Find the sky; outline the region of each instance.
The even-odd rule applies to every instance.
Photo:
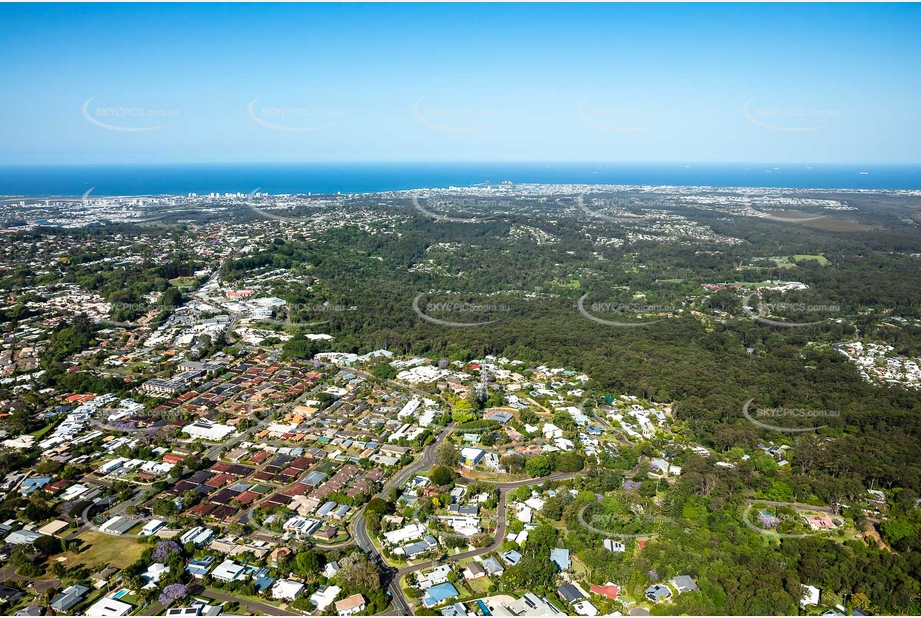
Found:
[[[189,4],[1,4],[0,9],[0,164],[275,162],[411,162],[492,161],[921,163],[919,4],[714,4],[448,4]]]

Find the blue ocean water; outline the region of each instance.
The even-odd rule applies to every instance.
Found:
[[[0,166],[0,195],[81,195],[92,188],[94,195],[136,195],[240,192],[247,193],[257,189],[272,194],[295,193],[362,193],[430,187],[469,186],[479,183],[509,181],[518,183],[573,184],[637,184],[686,186],[878,189],[921,189],[921,165],[729,164],[686,164],[510,163],[334,163],[272,163],[265,164],[80,165]]]

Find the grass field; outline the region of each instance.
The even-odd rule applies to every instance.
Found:
[[[791,257],[797,262],[808,260],[813,260],[818,261],[820,265],[824,266],[828,264],[828,260],[822,255],[797,254]]]
[[[63,564],[69,568],[77,564],[82,564],[91,569],[101,564],[106,564],[118,568],[125,568],[139,559],[146,546],[131,539],[125,539],[102,533],[87,531],[76,537],[84,541],[84,547],[90,546],[79,553],[68,552],[61,555],[68,559]]]
[[[192,287],[197,283],[197,279],[193,277],[178,277],[168,281],[176,287]]]
[[[855,232],[867,231],[880,228],[876,226],[870,226],[842,219],[828,218],[824,218],[800,223],[798,224],[808,227],[830,231]]]

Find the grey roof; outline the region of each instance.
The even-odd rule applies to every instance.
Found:
[[[81,585],[72,585],[53,598],[50,604],[51,608],[58,612],[65,612],[80,603],[86,593],[89,592],[89,588]]]
[[[563,583],[557,590],[558,595],[568,603],[572,603],[585,598],[577,588],[570,583]]]
[[[313,486],[317,485],[327,477],[327,474],[322,472],[312,472],[299,482],[303,484]]]
[[[337,507],[337,503],[333,501],[327,501],[317,512],[317,516],[324,516],[328,514],[333,511]]]
[[[498,574],[504,572],[504,569],[498,561],[494,558],[490,557],[483,561],[483,566],[487,571],[490,575]]]
[[[464,605],[460,602],[453,604],[446,607],[441,610],[441,614],[444,616],[453,617],[465,617],[469,615]]]
[[[44,607],[34,605],[30,605],[19,610],[13,616],[42,616],[46,613]]]
[[[686,575],[679,575],[671,579],[670,583],[675,587],[679,594],[681,593],[695,591],[699,589],[697,585],[691,577]]]
[[[431,535],[426,535],[422,540],[409,544],[403,547],[404,553],[408,556],[412,556],[432,549],[437,547],[437,539]]]
[[[10,533],[5,539],[7,543],[14,544],[30,544],[43,536],[35,531],[19,530]]]
[[[471,561],[467,566],[467,570],[469,570],[471,574],[476,575],[483,574],[486,572],[482,565],[475,561]]]
[[[0,601],[5,602],[18,600],[22,595],[22,591],[12,587],[0,584]]]

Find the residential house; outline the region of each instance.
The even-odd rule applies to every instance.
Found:
[[[365,598],[360,594],[355,594],[334,603],[338,616],[350,616],[358,613],[364,610],[366,606]]]
[[[698,591],[699,589],[696,583],[690,576],[684,575],[680,575],[672,578],[669,583],[675,588],[679,595],[688,592]]]
[[[568,571],[571,567],[570,553],[568,549],[562,548],[556,548],[550,551],[550,560],[556,564],[560,571]]]
[[[51,609],[60,614],[64,614],[73,613],[68,611],[80,603],[90,590],[88,587],[80,585],[71,585],[53,598],[50,603]]]
[[[558,587],[557,592],[558,596],[568,605],[586,598],[572,583],[565,583]]]
[[[281,579],[276,581],[272,587],[271,592],[272,598],[277,599],[282,599],[290,601],[296,599],[300,594],[304,588],[304,584],[291,580],[285,579]]]
[[[315,606],[321,613],[331,604],[341,591],[340,586],[330,586],[326,587],[322,586],[309,597],[309,602]]]
[[[469,580],[478,579],[486,576],[486,571],[482,565],[475,561],[471,561],[467,566],[463,573],[465,580]]]
[[[671,598],[672,594],[671,590],[667,586],[656,584],[647,588],[644,594],[649,601],[656,603],[667,601]]]

